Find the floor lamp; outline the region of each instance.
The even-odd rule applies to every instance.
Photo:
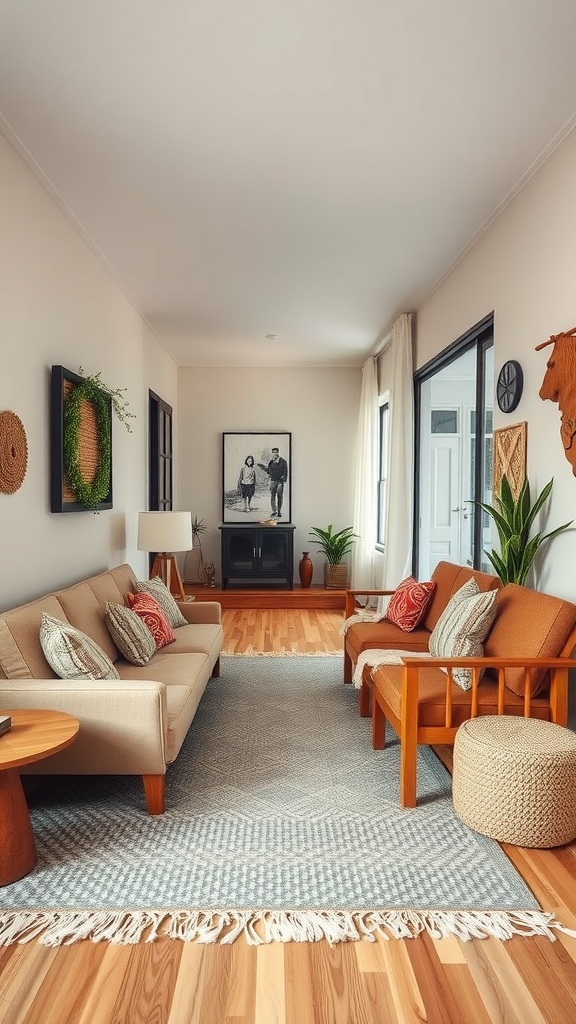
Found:
[[[177,599],[185,600],[185,593],[179,569],[173,552],[192,549],[191,512],[151,511],[139,513],[137,549],[156,553],[149,578],[160,576],[166,586]]]

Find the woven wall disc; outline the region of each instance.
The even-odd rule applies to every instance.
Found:
[[[19,417],[13,412],[5,410],[0,413],[0,492],[8,494],[14,493],[21,487],[27,470],[28,452],[27,438],[24,426]]]

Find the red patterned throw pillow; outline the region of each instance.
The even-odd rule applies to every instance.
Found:
[[[157,650],[175,640],[175,635],[167,617],[153,597],[145,593],[128,593],[125,598],[128,605],[143,621],[153,635]]]
[[[398,587],[391,597],[386,612],[386,618],[393,622],[404,631],[409,632],[416,628],[424,616],[434,593],[437,584],[433,581],[427,582],[417,582],[413,577],[409,577],[400,583]]]

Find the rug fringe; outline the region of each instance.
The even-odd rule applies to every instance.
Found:
[[[436,940],[452,936],[464,941],[494,937],[503,941],[516,936],[527,937],[541,935],[555,942],[557,930],[576,939],[576,931],[567,928],[554,919],[554,914],[541,911],[434,911],[392,910],[388,911],[238,910],[155,911],[149,910],[118,911],[21,911],[0,914],[0,947],[36,940],[44,946],[68,945],[81,940],[106,941],[116,944],[134,944],[164,937],[202,943],[232,944],[241,934],[250,946],[276,942],[314,942],[324,939],[331,945],[341,942],[366,940],[374,942],[377,936],[387,940],[413,938],[424,932]]]
[[[242,651],[221,651],[221,657],[276,657],[280,658],[295,657],[309,658],[330,657],[343,657],[343,650],[321,651],[312,651],[308,652],[288,650],[284,651],[265,651],[259,650],[249,647]]]

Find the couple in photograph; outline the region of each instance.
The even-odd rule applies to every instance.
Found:
[[[280,456],[279,447],[272,447],[271,452],[271,458],[267,465],[256,463],[252,455],[247,456],[241,469],[238,484],[238,489],[242,497],[245,512],[251,511],[251,503],[254,496],[256,485],[256,465],[268,475],[271,505],[271,517],[276,518],[282,518],[282,510],[284,486],[288,478],[288,465],[286,460]]]

